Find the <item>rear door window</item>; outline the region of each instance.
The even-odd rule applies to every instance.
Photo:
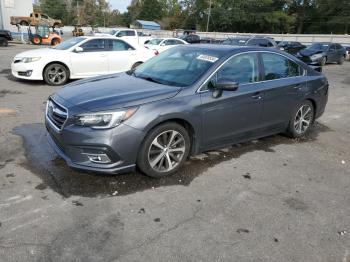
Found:
[[[291,60],[285,57],[278,54],[270,53],[262,53],[262,58],[264,69],[264,79],[267,80],[273,80],[286,78],[291,77],[296,77],[302,75],[302,69],[298,64]]]
[[[132,46],[125,42],[120,40],[109,40],[108,50],[111,51],[124,51],[135,50]]]

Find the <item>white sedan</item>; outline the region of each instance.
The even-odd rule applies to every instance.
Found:
[[[150,49],[158,51],[160,53],[168,49],[178,45],[188,44],[187,42],[181,39],[175,38],[156,38],[158,39],[153,39],[147,42],[144,46]]]
[[[70,79],[77,79],[121,72],[132,69],[156,55],[155,50],[150,50],[142,46],[133,45],[115,37],[78,37],[66,41],[52,48],[46,48],[27,51],[16,55],[11,66],[12,71],[12,75],[18,78],[32,80],[43,80],[50,85],[62,85]]]

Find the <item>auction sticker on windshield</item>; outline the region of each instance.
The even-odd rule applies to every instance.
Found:
[[[212,63],[216,62],[219,58],[213,56],[205,55],[201,54],[203,55],[199,55],[197,58],[197,59],[205,61],[212,62]]]

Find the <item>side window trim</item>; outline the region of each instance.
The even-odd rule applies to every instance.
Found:
[[[259,61],[258,63],[259,63],[258,67],[259,73],[259,75],[260,73],[262,78],[257,81],[258,82],[242,84],[242,86],[260,83],[273,81],[295,77],[302,77],[306,76],[307,71],[303,66],[284,55],[271,51],[246,51],[248,52],[244,52],[237,54],[235,54],[226,59],[221,65],[216,68],[214,72],[209,75],[202,83],[196,91],[196,93],[201,93],[210,91],[208,90],[200,90],[207,85],[210,80],[217,72],[224,65],[234,57],[242,54],[251,53],[256,53],[258,57],[258,62],[261,55],[261,53],[270,53],[274,54],[279,55],[287,59],[288,59],[299,66],[303,72],[300,76],[294,76],[285,78],[269,80],[264,80],[263,74],[262,70],[264,70],[264,67],[262,63],[262,57],[261,60],[261,65]]]

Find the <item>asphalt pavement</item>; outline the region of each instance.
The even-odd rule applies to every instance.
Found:
[[[225,261],[254,262],[258,261],[277,262],[350,262],[350,61],[340,65],[331,64],[324,67],[324,71],[330,82],[330,95],[325,114],[316,122],[311,133],[304,139],[294,140],[281,135],[273,136],[198,155],[188,161],[183,169],[173,176],[160,179],[152,179],[138,173],[110,176],[75,171],[67,167],[48,145],[43,122],[46,98],[61,87],[49,87],[40,81],[32,82],[16,80],[10,75],[10,64],[15,54],[36,47],[21,45],[0,46],[0,262],[17,261],[80,261],[85,262],[116,261]]]

